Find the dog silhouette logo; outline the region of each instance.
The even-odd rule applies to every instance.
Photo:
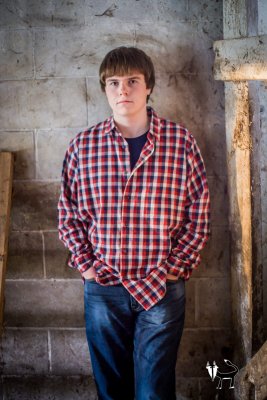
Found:
[[[230,380],[229,386],[229,390],[234,388],[234,380],[235,376],[239,370],[239,368],[234,364],[230,361],[226,359],[224,359],[224,361],[227,365],[231,367],[231,371],[221,372],[219,368],[214,360],[212,365],[211,365],[208,360],[206,367],[210,376],[213,382],[217,377],[219,380],[217,388],[218,389],[222,389],[222,386],[223,380]]]

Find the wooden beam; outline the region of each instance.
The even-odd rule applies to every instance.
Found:
[[[12,188],[13,170],[13,154],[8,152],[2,152],[0,155],[0,332],[2,331],[3,323],[4,301],[5,274],[8,248],[8,238],[10,217],[11,201]]]
[[[233,324],[235,339],[235,347],[237,359],[240,366],[245,365],[251,356],[252,320],[252,250],[251,227],[251,193],[250,162],[251,140],[249,130],[249,109],[248,84],[243,82],[237,83],[226,83],[225,86],[226,139],[227,145],[228,182],[229,194],[230,216],[231,252],[231,280]]]
[[[267,80],[267,35],[263,35],[261,36],[257,36],[245,38],[223,40],[214,42],[215,59],[214,68],[214,78],[217,80],[230,81]]]

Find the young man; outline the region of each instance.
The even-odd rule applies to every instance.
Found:
[[[60,237],[72,254],[70,266],[81,271],[85,284],[84,294],[86,329],[92,364],[99,400],[175,400],[175,367],[178,348],[183,329],[185,302],[184,284],[200,261],[199,253],[207,240],[209,232],[209,195],[204,165],[195,140],[187,130],[177,124],[158,117],[152,108],[147,107],[147,102],[155,83],[154,68],[151,60],[141,49],[120,47],[108,52],[100,67],[100,84],[107,97],[113,116],[77,136],[71,143],[64,160],[61,193],[59,204],[59,227]]]

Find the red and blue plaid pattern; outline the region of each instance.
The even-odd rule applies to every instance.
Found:
[[[59,230],[60,238],[69,249],[72,254],[69,265],[82,273],[92,266],[96,269],[97,274],[96,281],[102,285],[115,285],[121,282],[132,296],[147,310],[157,303],[165,294],[167,272],[187,280],[200,261],[199,251],[204,247],[209,235],[209,193],[204,164],[198,147],[192,135],[184,128],[177,124],[158,117],[152,108],[148,108],[150,123],[147,141],[133,170],[131,171],[128,144],[116,128],[112,117],[82,133],[78,134],[71,142],[66,154],[63,166],[61,193],[58,206],[59,214]]]

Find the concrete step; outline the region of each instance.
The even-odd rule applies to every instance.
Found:
[[[5,291],[5,314],[4,319],[6,327],[34,327],[38,328],[49,327],[57,327],[61,328],[66,327],[84,327],[84,323],[83,288],[82,279],[63,279],[55,280],[51,279],[35,280],[36,279],[28,280],[7,280]]]
[[[2,378],[0,393],[0,400],[96,400],[97,398],[93,378],[89,376],[12,376]]]
[[[0,376],[2,376],[2,388],[0,392],[0,400],[24,399],[31,400],[68,399],[72,400],[81,399],[94,399],[95,393],[87,341],[84,328],[77,328],[55,327],[41,328],[35,327],[29,328],[22,326],[21,328],[11,327],[6,327],[0,343]],[[200,400],[221,399],[226,400],[230,399],[231,391],[226,386],[222,392],[215,389],[218,382],[212,382],[207,373],[206,368],[207,360],[220,359],[221,343],[225,343],[224,352],[224,358],[230,358],[231,344],[231,336],[229,330],[207,329],[203,331],[185,328],[180,348],[177,367],[177,391],[178,399],[187,400],[195,399]],[[203,339],[205,348],[203,352]],[[220,397],[223,392],[224,397]]]
[[[51,375],[62,376],[92,375],[89,352],[84,328],[76,329],[54,329],[6,328],[0,342],[0,375],[8,376],[35,375]]]
[[[92,376],[13,376],[5,377],[1,377],[0,388],[0,400],[97,400],[97,396]],[[211,383],[209,379],[190,379],[178,378],[177,383],[176,400],[209,400],[213,399],[220,400],[234,400],[234,391],[225,386],[222,390],[216,390],[216,383]]]

